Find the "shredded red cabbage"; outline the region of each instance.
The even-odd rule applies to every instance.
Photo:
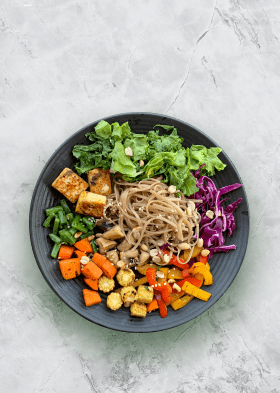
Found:
[[[228,252],[228,251],[236,248],[236,245],[224,246],[225,241],[224,234],[227,232],[228,237],[232,235],[233,231],[236,227],[235,220],[233,213],[243,199],[241,198],[224,208],[221,204],[228,199],[220,199],[222,195],[232,191],[242,186],[242,184],[237,183],[221,188],[218,190],[212,180],[206,176],[203,176],[198,179],[197,186],[199,190],[194,196],[194,198],[202,200],[202,203],[197,204],[197,211],[201,214],[200,235],[204,242],[204,247],[208,249],[210,252],[208,259],[212,258],[214,252]],[[206,212],[210,210],[215,214],[213,220],[206,216]],[[198,171],[195,174],[196,177],[200,176]]]

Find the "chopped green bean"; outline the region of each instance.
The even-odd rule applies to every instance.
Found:
[[[59,233],[60,236],[64,242],[69,244],[72,245],[76,242],[76,240],[71,234],[68,230],[64,229],[62,230],[60,230]]]
[[[67,222],[66,216],[63,210],[58,212],[58,218],[60,219],[60,223],[62,226],[68,223]]]
[[[55,217],[53,228],[53,234],[56,235],[57,235],[60,223],[60,221],[58,217]]]
[[[80,214],[76,214],[73,220],[72,225],[73,227],[73,224],[80,223],[81,219],[81,215]]]
[[[72,226],[73,227],[80,231],[84,233],[87,233],[88,231],[88,229],[81,223],[77,223],[73,221]]]
[[[61,244],[62,243],[55,243],[55,245],[54,245],[51,253],[51,257],[53,258],[57,258],[59,250],[60,250]]]
[[[56,235],[51,233],[50,235],[49,233],[49,236],[53,242],[57,243],[61,243],[61,238]]]
[[[63,208],[61,206],[57,206],[55,207],[49,208],[45,210],[46,215],[49,216],[51,214],[55,214],[59,212],[59,211],[63,211]]]
[[[71,213],[71,210],[68,205],[66,201],[67,200],[61,200],[60,203],[62,207],[66,214],[67,213]]]
[[[75,228],[71,228],[68,230],[72,236],[76,233],[77,233],[77,229]]]
[[[80,236],[79,239],[83,239],[88,237],[89,236],[94,235],[94,232],[92,231],[85,233]]]
[[[91,221],[88,217],[84,217],[83,216],[82,221],[87,227],[89,231],[92,231],[95,226],[95,222]]]
[[[73,213],[68,213],[66,214],[67,224],[71,226],[71,225],[73,221],[74,217]]]
[[[44,227],[49,227],[52,220],[55,216],[54,212],[53,214],[52,212],[46,219],[43,224]]]
[[[98,252],[98,249],[96,244],[94,240],[92,240],[91,243],[93,250],[94,253]]]

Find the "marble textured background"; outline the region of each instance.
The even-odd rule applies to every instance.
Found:
[[[142,392],[187,393],[192,392],[280,393],[279,274],[279,212],[280,80],[279,75],[280,53],[280,2],[275,0],[198,0],[194,1],[124,0],[69,1],[65,0],[2,0],[0,7],[0,49],[1,91],[0,95],[1,141],[1,217],[0,392],[93,392],[97,393]],[[38,269],[30,246],[28,224],[30,199],[37,179],[48,158],[63,141],[80,128],[97,119],[113,114],[130,111],[142,111],[166,114],[186,121],[204,131],[224,149],[237,167],[247,191],[251,213],[251,231],[247,253],[239,274],[225,295],[207,312],[189,323],[164,332],[148,334],[128,334],[109,330],[90,323],[74,313],[50,289]]]

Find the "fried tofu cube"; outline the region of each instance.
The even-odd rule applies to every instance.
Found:
[[[103,215],[103,211],[106,204],[106,196],[95,194],[91,192],[85,191],[84,191],[80,194],[76,207],[76,212],[78,213],[87,215],[95,217],[102,217]]]
[[[137,295],[137,301],[141,303],[151,303],[153,299],[154,295],[153,291],[149,290],[148,287],[147,287],[143,285],[139,285]]]
[[[104,170],[101,168],[96,168],[89,171],[88,176],[88,181],[90,188],[90,192],[106,196],[110,195],[112,192],[111,182],[110,171],[108,170]]]
[[[54,181],[52,184],[52,186],[66,197],[70,202],[75,203],[78,199],[80,194],[88,188],[88,183],[70,169],[69,168],[65,168]]]
[[[145,317],[147,313],[147,309],[146,305],[142,303],[134,302],[130,307],[131,315],[133,316],[145,318]]]

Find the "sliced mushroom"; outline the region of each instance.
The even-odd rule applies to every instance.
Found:
[[[125,262],[125,263],[129,263],[130,259],[132,259],[138,257],[139,253],[139,251],[137,250],[127,250],[129,251],[121,252],[120,255],[121,260]]]
[[[118,250],[122,252],[124,252],[130,250],[132,248],[133,244],[129,243],[126,239],[122,241],[117,247]]]
[[[150,254],[148,252],[142,251],[140,255],[139,260],[138,266],[140,266],[144,265],[149,258],[150,258]]]
[[[111,229],[103,233],[103,237],[106,239],[114,240],[119,239],[124,237],[125,235],[122,231],[119,225],[116,225]]]
[[[96,243],[99,247],[99,250],[101,254],[105,254],[108,250],[110,250],[116,246],[117,244],[116,242],[112,240],[105,239],[102,237],[100,237],[96,239]]]
[[[119,255],[117,251],[116,250],[112,250],[108,252],[107,252],[106,256],[108,260],[116,265],[119,260]]]

